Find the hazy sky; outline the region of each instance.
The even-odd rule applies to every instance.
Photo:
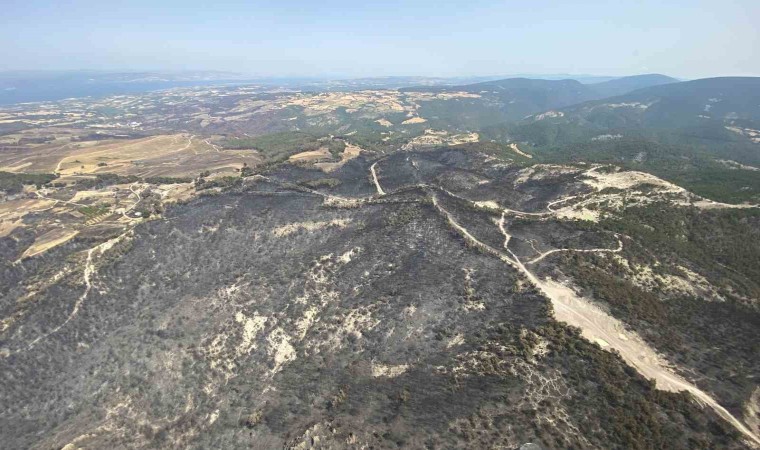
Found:
[[[277,1],[149,0],[1,0],[0,5],[0,70],[19,69],[175,70],[224,70],[260,75],[337,76],[419,75],[441,76],[528,73],[561,73],[611,75],[656,72],[688,78],[722,75],[760,75],[760,0],[555,1],[539,0],[503,1],[461,0],[373,1],[351,0],[281,0]]]

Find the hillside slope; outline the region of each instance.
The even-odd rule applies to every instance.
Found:
[[[646,74],[623,77],[599,83],[594,83],[589,85],[598,96],[598,98],[604,98],[622,95],[629,93],[636,90],[654,86],[678,82],[679,81],[669,76],[658,74]]]
[[[0,438],[10,448],[112,447],[255,448],[309,447],[516,448],[531,441],[545,448],[750,448],[742,408],[751,404],[751,379],[759,371],[750,346],[735,346],[732,336],[718,334],[708,345],[687,341],[682,348],[662,347],[666,358],[684,354],[676,373],[657,355],[640,364],[631,356],[668,336],[684,336],[680,325],[652,327],[613,308],[615,319],[568,289],[579,280],[555,258],[572,255],[600,257],[582,266],[590,270],[621,259],[635,265],[654,264],[636,244],[647,240],[593,219],[601,210],[616,217],[634,203],[669,202],[676,209],[699,200],[652,177],[590,167],[512,166],[474,152],[446,148],[423,152],[400,152],[370,160],[358,156],[330,175],[335,182],[319,184],[325,173],[315,168],[285,164],[242,180],[235,189],[212,193],[166,211],[164,216],[99,240],[75,239],[44,255],[3,266],[2,335],[0,359]],[[736,311],[709,324],[723,330],[730,322],[738,338],[753,329],[757,305],[738,300],[758,287],[740,272],[720,292]],[[614,295],[599,298],[600,304],[639,293],[632,274],[619,272]],[[684,254],[678,262],[705,277],[704,289],[710,290],[716,277],[700,259]],[[23,241],[4,238],[4,257],[12,261],[24,250]],[[617,179],[628,180],[627,206],[617,207],[624,195],[603,186]],[[596,276],[582,287],[609,294],[611,281]],[[709,402],[704,408],[676,387],[683,385]],[[723,363],[716,369],[709,354],[717,347]],[[590,328],[567,312],[595,320]],[[703,329],[707,324],[685,322],[683,329]],[[667,324],[670,312],[649,311]],[[650,295],[679,295],[662,290]]]
[[[622,96],[587,102],[552,111],[535,114],[521,121],[486,127],[481,134],[486,138],[500,142],[518,142],[550,161],[586,161],[611,162],[649,171],[685,185],[709,197],[723,200],[760,202],[760,178],[756,174],[760,161],[760,78],[725,77],[666,84],[638,90]]]

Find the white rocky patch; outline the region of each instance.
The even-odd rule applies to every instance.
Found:
[[[479,201],[473,202],[475,206],[482,208],[498,210],[500,208],[499,204],[495,201],[491,200],[487,200],[483,201]]]
[[[676,268],[685,276],[679,276],[671,274],[661,274],[654,271],[659,264],[652,265],[634,264],[618,254],[612,256],[617,263],[625,269],[626,273],[625,278],[642,289],[652,292],[662,292],[669,296],[687,295],[703,298],[708,298],[719,301],[725,300],[704,277],[682,266]]]
[[[607,107],[615,109],[618,108],[629,108],[646,109],[651,105],[649,104],[645,104],[638,102],[625,102],[621,103],[618,103],[606,104]]]
[[[283,365],[296,359],[296,353],[294,348],[290,342],[290,336],[282,329],[277,327],[267,336],[268,350],[269,356],[273,358],[275,365],[271,372],[272,376],[273,375],[280,371]]]
[[[517,186],[531,180],[541,180],[561,176],[567,174],[578,173],[582,170],[575,167],[550,164],[535,164],[519,171],[514,183]]]
[[[743,164],[736,161],[730,160],[717,160],[717,161],[731,169],[742,170],[756,171],[760,171],[760,168],[753,166]]]
[[[635,171],[602,172],[591,169],[584,174],[588,177],[582,181],[597,190],[602,190],[606,188],[629,189],[638,185],[647,184],[656,186],[663,190],[675,193],[679,193],[686,194],[685,189],[647,173]]]
[[[534,120],[537,121],[543,120],[547,118],[551,118],[564,117],[564,113],[560,111],[555,111],[551,110],[534,116]]]
[[[533,156],[519,149],[517,143],[510,143],[509,146],[513,151],[519,155],[523,156],[532,160]]]
[[[393,378],[398,376],[404,373],[408,370],[409,366],[407,364],[399,365],[388,365],[380,364],[373,362],[371,372],[373,377],[377,378],[380,377]]]
[[[747,137],[754,143],[760,144],[760,130],[753,129],[749,128],[745,128],[734,126],[725,126],[726,129],[733,132]]]
[[[447,342],[446,347],[447,348],[449,349],[456,346],[462,345],[465,341],[464,336],[461,334],[457,334]]]
[[[348,226],[353,220],[349,218],[342,218],[340,219],[335,219],[327,221],[312,221],[292,223],[278,227],[272,230],[272,234],[278,237],[285,237],[294,234],[299,231],[304,230],[311,232],[331,227],[344,228]]]
[[[355,247],[344,253],[338,257],[338,262],[343,263],[341,264],[346,264],[352,261],[352,258],[356,256],[361,253],[362,249],[361,247]]]
[[[263,328],[268,318],[256,314],[252,317],[248,317],[239,311],[235,317],[236,322],[242,325],[242,341],[237,350],[237,354],[240,355],[246,354],[255,348],[254,340],[257,335]]]
[[[591,137],[591,141],[605,141],[621,139],[624,136],[621,134],[601,134],[603,135],[598,135],[592,138]]]

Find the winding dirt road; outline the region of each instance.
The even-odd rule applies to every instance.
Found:
[[[208,145],[212,147],[217,153],[221,153],[219,147],[220,149],[220,147],[212,143],[211,143],[209,139],[206,139],[204,142]]]
[[[646,378],[655,380],[658,389],[674,392],[688,391],[702,404],[710,407],[720,416],[731,424],[747,438],[755,448],[760,448],[760,438],[709,395],[668,368],[668,362],[661,357],[637,334],[626,330],[624,324],[599,308],[588,300],[581,297],[571,288],[552,279],[539,280],[529,272],[525,272],[531,280],[552,302],[556,319],[580,328],[584,337],[589,340],[597,343],[605,349],[614,348],[624,360]]]
[[[446,218],[447,222],[471,244],[496,257],[519,271],[551,301],[556,319],[581,329],[582,336],[606,349],[615,349],[626,362],[646,378],[655,380],[657,388],[672,392],[689,391],[699,403],[710,407],[745,436],[748,443],[755,448],[760,448],[760,438],[709,395],[671,370],[668,363],[637,334],[626,329],[624,324],[598,307],[590,300],[582,297],[569,287],[552,279],[540,279],[528,269],[525,265],[509,248],[511,237],[506,226],[506,215],[523,216],[556,217],[561,215],[563,208],[553,209],[554,205],[582,196],[575,195],[562,198],[549,203],[544,212],[525,212],[499,207],[490,209],[502,212],[497,226],[504,237],[503,252],[483,243],[458,222],[452,214],[441,205],[436,194],[436,190],[468,203],[477,208],[482,206],[473,201],[450,192],[443,187],[419,183],[414,186],[428,190],[434,207]],[[545,252],[527,263],[533,264],[551,254],[562,251],[591,252],[620,252],[623,248],[622,240],[618,239],[618,249],[558,249]],[[376,172],[377,161],[369,167],[377,193],[381,196],[388,195],[383,189]],[[327,199],[328,195],[314,191]],[[594,171],[595,167],[583,173]],[[264,180],[270,179],[259,175]]]
[[[697,401],[708,406],[745,436],[748,443],[756,448],[760,448],[760,438],[709,395],[671,370],[667,361],[663,358],[637,334],[626,329],[624,324],[601,309],[590,300],[578,295],[571,287],[549,278],[540,280],[509,248],[511,238],[506,223],[506,216],[513,215],[551,216],[559,214],[560,210],[553,210],[552,206],[574,197],[567,197],[550,203],[547,207],[547,212],[529,213],[502,208],[494,209],[502,213],[497,225],[504,238],[502,249],[495,248],[481,241],[456,220],[455,216],[440,204],[436,190],[443,192],[478,207],[476,202],[450,193],[441,187],[421,184],[418,186],[428,190],[434,207],[467,242],[498,258],[521,273],[551,301],[557,320],[581,329],[583,337],[607,350],[615,349],[627,364],[633,367],[644,377],[655,380],[658,389],[675,392],[684,390],[692,394]],[[128,234],[130,229],[121,235],[88,250],[83,275],[85,290],[75,303],[71,312],[61,324],[30,342],[26,348],[31,349],[40,341],[57,332],[75,317],[91,291],[93,278],[96,273],[94,258],[96,254],[101,255]],[[590,249],[586,250],[558,249],[545,252],[527,263],[532,265],[551,254],[562,251],[605,252],[620,252],[624,243],[618,238],[619,244],[617,249]],[[377,160],[369,169],[378,195],[386,196],[376,173]],[[270,178],[256,175],[266,180]],[[319,193],[327,199],[327,194]]]
[[[122,213],[123,217],[124,217],[131,220],[134,219],[130,217],[126,214],[131,211],[139,204],[142,199],[140,193],[134,189],[134,186],[138,183],[132,183],[129,188],[132,193],[136,196],[136,200],[130,207],[125,209]]]
[[[591,301],[580,296],[570,287],[551,279],[540,279],[528,269],[508,247],[511,237],[506,227],[506,217],[511,211],[503,208],[498,227],[504,237],[503,247],[508,255],[482,242],[472,235],[467,228],[458,223],[453,215],[443,207],[433,192],[431,196],[434,206],[461,235],[471,244],[497,257],[504,262],[518,270],[551,301],[556,319],[581,329],[583,338],[598,344],[605,349],[615,349],[626,362],[633,367],[644,377],[655,380],[658,389],[674,392],[685,391],[690,392],[700,404],[708,406],[745,436],[747,442],[754,448],[760,448],[760,438],[709,395],[671,370],[667,361],[663,358],[636,333],[628,330],[622,322],[606,313]],[[619,245],[617,249],[604,249],[574,250],[589,252],[618,252],[622,250],[623,244],[618,236]],[[550,251],[543,254],[534,262],[554,252]],[[464,199],[474,206],[475,202]],[[560,249],[559,251],[567,251],[572,249]]]
[[[93,260],[94,253],[99,251],[99,255],[103,255],[108,250],[123,239],[131,230],[130,229],[118,236],[100,244],[88,250],[83,273],[83,281],[85,285],[85,290],[76,301],[72,310],[63,322],[58,325],[48,332],[41,335],[29,342],[24,351],[31,350],[36,344],[61,330],[66,325],[76,316],[89,294],[92,288],[92,282],[93,276],[96,272],[96,267]],[[20,353],[20,349],[10,354]]]
[[[619,237],[617,236],[618,242],[618,247],[614,249],[599,248],[591,249],[573,249],[567,248],[550,250],[542,253],[537,257],[527,262],[526,264],[534,264],[542,260],[548,256],[557,253],[564,252],[587,253],[616,253],[621,252],[623,248],[623,244]]]
[[[379,182],[376,172],[376,165],[377,165],[379,161],[377,161],[371,165],[370,169],[378,195],[382,196],[386,195],[385,191],[382,188]]]

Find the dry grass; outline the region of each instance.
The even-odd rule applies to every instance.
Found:
[[[316,221],[318,222],[311,221],[287,224],[276,228],[271,231],[276,237],[286,237],[302,230],[305,230],[310,232],[319,230],[330,227],[344,228],[351,223],[351,219],[335,219],[328,221]]]
[[[319,149],[311,151],[307,151],[295,154],[289,157],[288,161],[293,162],[312,162],[330,158],[331,155],[327,147],[320,147]]]
[[[517,145],[516,143],[511,143],[510,146],[511,149],[516,153],[522,156],[532,159],[534,157],[533,156],[520,150]]]
[[[52,208],[57,202],[45,199],[18,199],[0,203],[0,237],[7,236],[16,228],[23,225],[21,219],[29,213],[43,211]]]
[[[256,165],[262,160],[254,150],[222,151],[207,140],[185,134],[155,136],[129,140],[103,141],[91,141],[33,147],[4,152],[0,157],[0,170],[15,172],[58,172],[62,177],[70,176],[105,173],[115,173],[123,175],[180,177],[197,175],[200,171],[225,172],[233,172],[245,164]]]
[[[346,144],[345,148],[341,155],[341,160],[337,162],[328,162],[316,163],[315,166],[328,173],[333,171],[337,169],[352,159],[353,159],[360,155],[363,149],[357,146],[350,144]]]
[[[405,125],[410,124],[416,124],[423,123],[427,122],[427,120],[421,117],[413,117],[411,118],[406,120],[401,123]]]
[[[76,236],[79,231],[65,228],[55,228],[39,236],[31,246],[25,251],[21,257],[21,259],[34,256],[66,242]]]

